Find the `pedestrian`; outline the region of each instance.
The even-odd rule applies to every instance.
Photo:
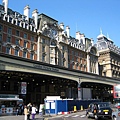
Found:
[[[20,115],[19,114],[19,107],[17,107],[16,110],[16,116]]]
[[[37,109],[36,110],[35,104],[33,104],[32,109],[31,113],[32,111],[32,120],[36,119],[35,118],[36,113]]]
[[[24,120],[27,120],[28,111],[27,106],[24,106]]]
[[[30,120],[30,116],[32,109],[32,104],[30,102],[27,106],[28,111],[27,120]]]

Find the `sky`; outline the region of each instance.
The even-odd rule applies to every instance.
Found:
[[[58,21],[59,24],[63,22],[65,27],[68,26],[70,27],[70,35],[73,37],[75,37],[76,32],[80,31],[80,33],[84,33],[86,38],[93,38],[94,42],[95,42],[97,41],[97,37],[100,33],[100,28],[105,36],[107,36],[113,41],[116,46],[120,47],[120,0],[9,0],[9,2],[8,7],[15,11],[19,12],[19,13],[23,14],[24,7],[27,5],[29,5],[30,9],[30,18],[32,15],[32,11],[36,9],[38,10],[39,14],[43,13],[52,18]],[[1,2],[2,5],[2,0],[0,0]]]

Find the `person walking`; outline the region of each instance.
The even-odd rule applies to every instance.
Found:
[[[28,111],[27,106],[24,106],[24,120],[27,120]]]
[[[28,111],[27,120],[30,120],[30,115],[32,110],[32,106],[30,102],[27,106]]]
[[[36,119],[35,118],[36,113],[37,109],[36,110],[35,104],[33,104],[31,114],[32,112],[32,120]]]

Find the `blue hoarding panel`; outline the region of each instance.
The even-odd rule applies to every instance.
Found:
[[[67,112],[68,110],[67,104],[67,100],[57,100],[57,112]]]

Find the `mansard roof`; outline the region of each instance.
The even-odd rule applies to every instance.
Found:
[[[102,34],[100,38],[100,36],[96,38],[98,39],[96,45],[94,46],[96,46],[98,51],[99,51],[103,50],[108,49],[113,52],[120,55],[120,48],[118,46],[114,45],[114,43],[111,39],[106,37],[103,35]]]

